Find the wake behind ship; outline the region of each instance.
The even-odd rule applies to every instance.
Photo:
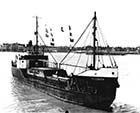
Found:
[[[118,81],[118,65],[117,67],[115,60],[111,61],[111,66],[106,66],[103,64],[99,67],[98,68],[97,64],[99,60],[96,56],[97,46],[96,29],[97,31],[96,23],[97,19],[96,15],[96,11],[94,16],[82,34],[72,48],[68,53],[62,60],[59,64],[52,55],[51,53],[50,53],[54,60],[54,62],[50,62],[49,59],[48,55],[44,55],[43,49],[41,50],[38,45],[38,38],[42,36],[39,35],[38,28],[38,17],[36,17],[36,30],[35,34],[36,38],[36,45],[32,45],[32,44],[31,40],[28,45],[28,54],[26,55],[21,55],[19,54],[15,56],[15,60],[13,61],[12,62],[12,73],[14,77],[18,78],[20,81],[28,83],[36,87],[41,89],[47,93],[47,94],[57,98],[58,99],[68,102],[76,104],[93,108],[102,109],[108,109],[114,100],[116,96],[116,90],[119,86]],[[65,64],[64,61],[68,55],[81,38],[82,36],[89,27],[89,26],[93,24],[92,29],[93,45],[93,49],[92,62],[88,63],[85,67],[81,66],[76,65],[70,64]],[[67,69],[64,68],[65,66],[77,68],[81,68],[83,70],[79,72],[71,72],[69,75]],[[113,65],[113,61],[115,62]]]

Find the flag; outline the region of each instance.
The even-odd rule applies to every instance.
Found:
[[[69,30],[71,30],[71,26],[69,24]]]
[[[63,26],[62,28],[61,26],[61,31],[64,32]]]
[[[46,33],[48,33],[48,29],[46,27]]]
[[[70,38],[70,42],[74,42],[74,39]]]
[[[50,34],[53,38],[53,34],[51,33]]]
[[[50,45],[54,46],[54,43],[52,42],[51,41]]]
[[[49,35],[47,34],[44,36],[49,37]]]
[[[47,28],[45,28],[45,36],[48,37],[49,37],[49,33],[48,35],[49,32]],[[46,23],[45,26],[47,26]]]
[[[54,41],[54,38],[52,38],[52,41]]]
[[[72,33],[70,31],[69,35],[72,36]]]

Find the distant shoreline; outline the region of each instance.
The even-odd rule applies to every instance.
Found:
[[[140,53],[132,52],[131,53],[127,52],[123,53],[125,52],[112,52],[108,53],[104,52],[97,52],[96,55],[121,55],[122,56],[131,54],[136,55],[140,55]],[[90,52],[79,52],[73,51],[70,53],[84,54],[88,55],[92,55],[92,52],[88,53]],[[51,51],[51,53],[66,53],[69,51]],[[0,51],[1,52],[21,52],[19,53],[23,52],[21,53],[26,53],[26,51]],[[47,53],[49,52],[45,52],[43,53]]]
[[[93,49],[97,49],[95,50],[97,55],[120,55],[135,54],[140,54],[140,46],[136,47],[104,47],[100,46],[95,48],[89,45],[87,46],[79,47],[75,47],[74,46],[72,51],[71,48],[73,47],[66,46],[48,46],[40,45],[39,48],[39,50],[45,52],[45,53],[48,52],[66,52],[66,53],[70,51],[72,52],[82,54],[80,53],[88,54],[88,55],[92,54],[93,50]],[[0,45],[0,51],[13,52],[27,52],[29,49],[28,45],[16,43],[11,43],[13,44],[7,43],[2,43],[4,44]],[[30,46],[30,50],[32,48],[33,50],[34,46],[33,44],[31,48]]]

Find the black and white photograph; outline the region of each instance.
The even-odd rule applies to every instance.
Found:
[[[2,0],[0,2],[0,78],[0,113],[140,113],[140,92],[139,88],[140,84],[140,5],[140,0]]]

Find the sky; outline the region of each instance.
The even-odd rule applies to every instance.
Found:
[[[30,40],[35,40],[34,32],[35,30],[35,18],[32,16],[40,16],[39,23],[39,30],[41,35],[46,43],[46,44],[49,42],[44,33],[45,24],[53,29],[55,42],[59,46],[64,46],[68,44],[68,36],[59,33],[57,33],[62,25],[63,27],[71,25],[72,29],[73,37],[76,40],[81,34],[93,16],[96,10],[98,20],[103,33],[105,38],[110,46],[136,47],[140,45],[140,1],[138,0],[0,0],[0,44],[5,43],[12,43],[16,42],[26,44]]]

